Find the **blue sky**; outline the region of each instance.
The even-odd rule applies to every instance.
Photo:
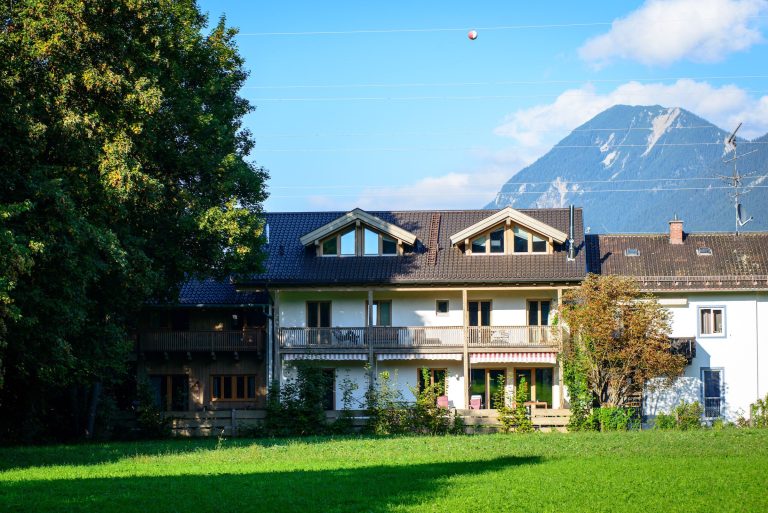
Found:
[[[768,0],[682,0],[577,2],[441,1],[400,2],[203,0],[198,3],[213,23],[224,14],[228,25],[239,28],[238,45],[251,75],[242,93],[257,109],[245,120],[257,143],[251,158],[270,171],[268,211],[343,210],[359,207],[370,210],[480,208],[491,200],[503,182],[544,153],[571,130],[613,104],[681,106],[728,130],[743,121],[742,136],[755,137],[768,132]],[[466,37],[470,28],[479,31],[475,42]]]

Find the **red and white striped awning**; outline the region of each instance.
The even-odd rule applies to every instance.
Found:
[[[365,361],[369,358],[367,354],[347,354],[349,353],[341,354],[335,354],[313,353],[309,354],[305,353],[288,353],[283,355],[284,361],[307,360],[336,361]]]
[[[377,355],[377,361],[392,360],[458,360],[458,361],[462,360],[462,355],[454,353],[385,353]]]
[[[509,353],[470,353],[470,364],[481,363],[544,363],[555,364],[557,361],[557,354],[553,352],[513,352]]]

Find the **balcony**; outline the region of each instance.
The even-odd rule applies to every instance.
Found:
[[[280,347],[286,349],[310,348],[315,349],[367,349],[371,346],[375,349],[446,348],[464,348],[465,329],[461,327],[423,327],[344,327],[322,328],[281,328],[278,333]],[[557,347],[558,341],[552,326],[492,326],[490,327],[470,327],[466,329],[467,345],[471,348],[548,348]]]
[[[265,346],[265,334],[263,330],[215,331],[164,331],[142,332],[139,336],[139,350],[145,352],[256,352],[263,355]]]

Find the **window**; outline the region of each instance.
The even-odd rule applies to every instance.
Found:
[[[704,416],[707,418],[716,418],[721,416],[723,396],[723,374],[722,369],[701,368],[702,377],[704,410]]]
[[[628,248],[624,250],[624,255],[628,257],[639,257],[640,253],[639,249],[635,248]]]
[[[531,401],[546,403],[548,408],[552,406],[553,368],[531,368],[527,369],[515,369],[515,387],[519,386],[523,379],[524,379],[528,386],[528,392],[526,400]]]
[[[323,381],[323,393],[322,404],[324,410],[335,410],[335,369],[331,368],[322,369]]]
[[[490,253],[504,253],[504,229],[503,227],[490,232]]]
[[[355,230],[354,228],[340,235],[341,255],[344,256],[354,256],[356,253],[356,243]]]
[[[447,369],[419,368],[417,370],[418,390],[420,391],[424,390],[425,384],[425,378],[426,376],[428,386],[438,385],[437,391],[438,395],[445,395],[447,392]]]
[[[535,253],[547,253],[547,241],[539,236],[532,234],[532,243],[531,247],[532,247],[531,251]]]
[[[469,326],[490,326],[490,317],[492,305],[491,306],[491,301],[468,301]]]
[[[239,401],[252,400],[256,398],[257,389],[256,384],[256,376],[252,375],[217,375],[211,377],[211,400],[222,400]]]
[[[306,310],[307,328],[327,328],[331,326],[331,301],[306,301]]]
[[[497,408],[496,397],[500,388],[500,379],[506,375],[504,369],[480,369],[472,368],[470,374],[470,400],[476,397],[480,399],[480,409]]]
[[[724,336],[724,308],[720,307],[707,307],[699,309],[699,333],[703,336]]]
[[[155,404],[161,411],[185,411],[189,409],[189,380],[187,375],[153,375],[149,377],[150,386],[152,390]]]
[[[514,253],[524,253],[528,252],[528,242],[530,235],[529,233],[518,226],[513,227],[514,241]]]
[[[372,310],[373,326],[392,326],[392,304],[391,300],[374,300]],[[366,300],[366,325],[368,322],[368,315],[367,311],[368,307],[368,303]]]
[[[471,250],[473,254],[480,253],[486,253],[486,245],[488,238],[484,235],[474,239],[471,244]]]
[[[545,326],[549,325],[549,317],[551,306],[551,300],[528,300],[528,326]]]
[[[320,247],[320,254],[323,256],[360,256],[397,255],[398,251],[398,241],[391,237],[386,236],[368,228],[349,227],[343,232],[335,234],[321,242]]]
[[[449,300],[436,300],[436,314],[439,315],[448,315],[449,313]]]

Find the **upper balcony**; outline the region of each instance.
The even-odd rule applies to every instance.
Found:
[[[552,326],[489,326],[464,328],[460,326],[444,327],[382,327],[282,328],[278,330],[279,347],[287,349],[367,349],[371,347],[378,349],[442,348],[460,350],[466,341],[468,348],[558,348],[557,328]]]
[[[219,330],[197,331],[145,331],[140,333],[138,342],[140,351],[145,352],[254,352],[264,354],[266,337],[263,329],[230,330],[229,331]]]

